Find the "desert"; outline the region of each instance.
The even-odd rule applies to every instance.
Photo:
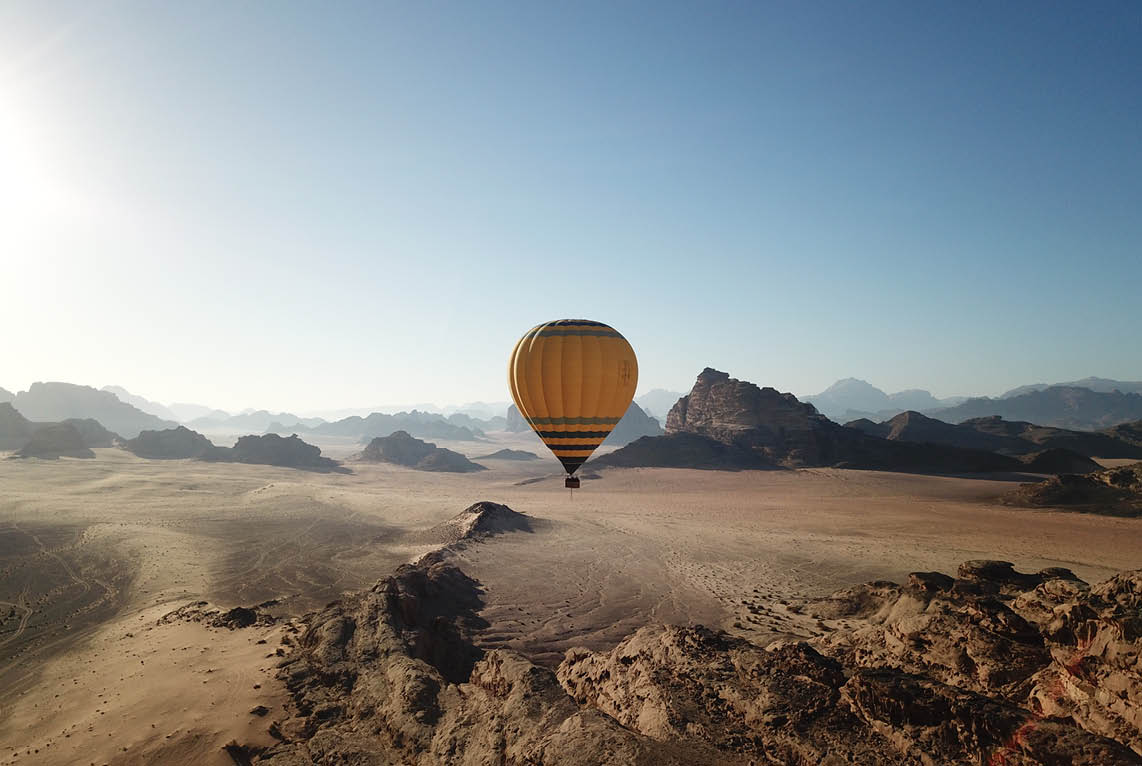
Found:
[[[95,459],[0,460],[5,606],[0,737],[5,763],[153,763],[167,759],[224,764],[234,762],[224,746],[234,743],[255,752],[280,744],[269,729],[290,719],[277,651],[291,652],[307,613],[364,590],[443,545],[431,532],[477,500],[493,501],[527,517],[528,526],[450,548],[447,560],[476,583],[480,604],[472,642],[481,652],[508,650],[553,671],[569,651],[610,652],[643,627],[700,625],[757,646],[819,638],[836,629],[796,606],[869,581],[905,582],[914,571],[954,572],[967,559],[1002,559],[1027,572],[1062,567],[1091,584],[1138,566],[1138,519],[1014,507],[1003,502],[1018,481],[824,468],[732,472],[660,468],[607,468],[573,495],[559,486],[555,461],[490,461],[488,471],[454,476],[371,462],[351,463],[352,473],[323,473],[259,465],[137,458],[123,450],[97,447]],[[200,601],[217,611],[257,606],[274,621],[237,630],[170,615]],[[534,439],[504,432],[493,443],[503,449],[534,449]]]

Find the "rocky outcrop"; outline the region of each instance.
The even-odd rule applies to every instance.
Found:
[[[529,424],[524,419],[518,408],[515,404],[510,404],[506,413],[506,418],[505,431],[516,433],[531,431]]]
[[[291,695],[290,718],[275,723],[272,730],[283,742],[262,755],[262,761],[279,766],[321,763],[390,764],[529,763],[572,764],[676,764],[704,762],[691,759],[693,748],[678,748],[685,758],[624,728],[608,716],[579,708],[560,686],[554,674],[509,651],[480,651],[470,638],[485,625],[477,613],[482,605],[478,584],[451,565],[439,562],[417,566],[406,566],[365,593],[352,596],[309,617],[296,651],[281,664],[280,674]]]
[[[857,629],[836,632],[811,642],[824,653],[851,667],[898,670],[1017,705],[1024,710],[1021,736],[1047,729],[1067,719],[1091,734],[1109,738],[1134,750],[1132,763],[1142,760],[1142,669],[1136,664],[1142,650],[1142,572],[1124,572],[1092,588],[1065,569],[1047,569],[1033,574],[1017,572],[1008,561],[971,561],[961,565],[956,579],[937,573],[914,573],[906,585],[887,587],[885,583],[853,589],[804,607],[811,614],[830,616],[845,612],[844,602],[868,617]],[[1053,737],[1075,743],[1074,734],[1056,729]]]
[[[319,471],[336,471],[340,465],[337,461],[321,456],[321,449],[303,441],[295,434],[287,438],[274,434],[263,435],[247,435],[240,437],[232,448],[215,448],[202,455],[200,459],[216,462],[233,462],[269,465]]]
[[[1098,471],[1103,468],[1099,463],[1075,451],[1063,448],[1051,448],[1042,451],[1021,455],[1019,459],[1024,463],[1026,470],[1032,473],[1067,474],[1084,474]]]
[[[26,391],[18,392],[12,403],[28,420],[57,422],[72,418],[96,420],[106,428],[126,438],[133,438],[145,429],[160,429],[174,427],[176,423],[156,417],[120,400],[112,393],[85,386],[56,382],[35,382]]]
[[[775,464],[756,452],[733,444],[726,444],[704,435],[687,433],[674,433],[659,437],[644,437],[620,449],[593,459],[588,463],[592,467],[659,467],[716,470],[744,470],[774,468]]]
[[[426,534],[426,540],[447,546],[453,546],[466,541],[479,540],[496,535],[514,531],[532,532],[532,523],[527,515],[515,511],[505,505],[487,501],[481,501],[470,506],[453,518],[430,529]]]
[[[462,455],[451,450],[437,447],[435,444],[417,439],[404,431],[398,431],[389,436],[374,438],[355,459],[368,462],[385,462],[421,470],[443,472],[469,472],[487,470],[484,466],[472,462]]]
[[[85,446],[92,448],[102,448],[114,446],[121,441],[119,435],[103,427],[97,420],[89,419],[68,419],[62,422],[73,426],[80,434]]]
[[[810,643],[779,643],[767,648],[702,627],[645,626],[607,652],[570,649],[554,673],[511,651],[479,649],[481,587],[440,556],[430,555],[372,587],[306,617],[294,650],[278,666],[291,697],[286,717],[271,724],[280,744],[260,754],[260,762],[288,766],[319,763],[416,764],[510,763],[515,764],[842,764],[846,763],[1080,765],[1142,764],[1139,667],[1142,573],[1126,573],[1091,589],[1064,569],[1020,574],[1008,562],[967,561],[955,576],[916,572],[904,586],[885,582],[854,588],[803,606],[827,619],[857,624]],[[486,502],[464,512],[479,518],[509,517],[510,509]]]
[[[1017,444],[1000,450],[1013,454],[1021,454],[1055,448],[1068,449],[1088,457],[1142,459],[1142,444],[1134,443],[1125,437],[1129,432],[1129,424],[1102,432],[1079,431],[1040,425],[1023,421],[1009,421],[997,416],[968,419],[959,426],[1002,439],[1016,440]]]
[[[1121,423],[1142,419],[1142,394],[1117,391],[1101,392],[1078,386],[1052,386],[1047,388],[999,399],[985,397],[973,398],[953,407],[933,411],[928,413],[948,422],[959,423],[969,419],[995,416],[1014,421],[1023,421],[1066,429],[1093,430],[1108,428]]]
[[[12,402],[16,395],[0,386],[0,404]]]
[[[758,464],[790,467],[823,466],[885,470],[950,473],[967,473],[1023,470],[1023,465],[1013,458],[986,451],[967,449],[936,444],[918,444],[893,441],[838,425],[818,413],[813,406],[799,402],[793,395],[730,378],[728,374],[707,368],[699,376],[691,393],[680,399],[667,417],[667,437],[688,434],[701,436],[735,448],[756,453]],[[665,461],[639,462],[645,456],[679,451],[664,443],[639,443],[638,455],[628,447],[607,456],[611,465],[663,465]]]
[[[1106,469],[1082,475],[1063,474],[1038,483],[1025,484],[1004,498],[1009,504],[1064,508],[1070,510],[1119,516],[1142,516],[1142,463]]]
[[[26,444],[15,453],[15,457],[26,458],[34,457],[48,459],[57,459],[61,457],[92,458],[96,455],[84,442],[83,436],[74,425],[67,423],[52,423],[36,427]]]
[[[147,430],[140,433],[136,438],[125,441],[123,445],[125,449],[142,458],[155,459],[188,459],[204,457],[217,449],[206,437],[183,426],[159,431]]]
[[[505,448],[490,454],[476,457],[475,460],[494,460],[492,459],[519,461],[530,461],[540,459],[538,455],[528,451],[508,449]]]
[[[978,449],[1016,455],[1034,451],[1037,447],[1013,436],[988,433],[965,425],[959,426],[929,417],[914,411],[906,411],[879,423],[873,423],[867,419],[860,419],[847,423],[846,427],[854,428],[871,435],[894,441],[937,444],[970,449]]]
[[[1119,424],[1111,428],[1105,429],[1102,433],[1118,441],[1122,441],[1137,447],[1142,448],[1142,420]]]
[[[33,426],[29,421],[10,404],[5,402],[0,402],[0,450],[8,451],[21,449],[28,442],[31,437]]]
[[[638,404],[632,402],[626,412],[600,446],[622,446],[645,436],[660,436],[665,432],[657,420],[647,415]]]

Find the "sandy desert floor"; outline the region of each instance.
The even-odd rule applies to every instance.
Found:
[[[534,518],[534,532],[500,536],[457,552],[458,565],[485,586],[486,645],[512,647],[551,665],[571,646],[607,647],[647,622],[702,623],[762,642],[830,629],[797,613],[796,600],[871,579],[900,579],[915,570],[953,571],[966,558],[1001,558],[1023,570],[1064,565],[1091,582],[1142,565],[1142,521],[1012,508],[996,502],[1013,482],[824,469],[734,473],[655,469],[607,470],[570,498],[552,461],[484,461],[491,471],[464,475],[430,474],[382,465],[353,465],[353,474],[313,473],[271,467],[137,459],[121,450],[103,449],[94,460],[0,460],[0,763],[231,763],[221,748],[229,741],[268,742],[267,725],[284,699],[272,671],[282,626],[231,631],[160,617],[191,601],[204,600],[224,608],[277,599],[276,614],[297,615],[372,583],[431,548],[419,533],[480,500],[499,501]],[[488,444],[443,444],[475,458],[505,446],[540,451],[528,436],[501,436]],[[345,456],[352,444],[320,444],[328,455]],[[249,712],[260,705],[270,709],[265,718]]]

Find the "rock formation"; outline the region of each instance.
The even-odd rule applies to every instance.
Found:
[[[997,416],[970,419],[965,421],[960,426],[1005,439],[1015,439],[1025,444],[1021,453],[1053,448],[1065,448],[1089,457],[1142,459],[1142,443],[1134,443],[1128,438],[1130,425],[1126,424],[1103,432],[1079,431],[1040,425],[1022,421],[1007,421]],[[1004,450],[1011,454],[1021,454],[1016,447]]]
[[[505,448],[490,454],[476,457],[475,460],[495,459],[519,461],[528,461],[540,459],[539,456],[531,452],[522,450],[514,450]]]
[[[1023,462],[1027,471],[1033,473],[1066,474],[1083,474],[1099,471],[1103,468],[1099,463],[1080,453],[1064,448],[1051,448],[1042,451],[1021,455],[1019,459]]]
[[[126,438],[132,438],[145,429],[160,429],[174,427],[176,423],[156,417],[118,399],[114,394],[89,387],[57,382],[38,382],[32,384],[28,390],[17,393],[12,403],[28,420],[56,422],[71,418],[90,418],[96,420],[106,428]]]
[[[13,393],[2,387],[0,387],[0,404],[12,402],[15,396]]]
[[[1038,483],[1021,485],[1019,489],[1006,496],[1005,501],[1011,504],[1065,508],[1070,510],[1119,516],[1142,516],[1142,463],[1106,469],[1081,475],[1064,474]]]
[[[115,446],[120,441],[120,437],[115,433],[105,428],[97,421],[93,419],[79,419],[74,418],[63,421],[63,423],[72,425],[80,434],[85,446],[92,448],[98,447],[102,448]]]
[[[291,697],[285,716],[270,725],[280,744],[252,756],[275,766],[327,763],[382,764],[755,764],[990,764],[1112,766],[1142,762],[1142,670],[1136,664],[1142,645],[1142,572],[1124,573],[1092,589],[1065,569],[1020,574],[1008,562],[967,561],[956,576],[916,572],[905,585],[883,582],[852,588],[799,607],[843,627],[811,642],[780,642],[766,648],[702,627],[644,626],[610,651],[569,650],[554,673],[511,651],[480,649],[482,590],[450,562],[447,548],[402,568],[367,592],[351,595],[307,617],[295,647],[278,665]],[[453,540],[470,539],[474,527],[521,518],[505,506],[481,502],[450,522]]]
[[[57,459],[61,457],[92,458],[96,455],[84,442],[83,436],[75,426],[69,423],[52,423],[35,427],[29,440],[15,455],[22,458],[34,457],[49,459]]]
[[[638,404],[632,402],[626,412],[600,446],[622,446],[645,436],[660,436],[665,432],[657,420],[647,415]]]
[[[183,426],[159,431],[145,430],[135,438],[125,441],[123,447],[139,457],[153,459],[183,459],[200,458],[217,449],[206,437]]]
[[[885,470],[960,473],[1023,470],[1023,464],[1012,458],[981,450],[973,450],[934,444],[917,444],[892,441],[838,425],[817,412],[813,406],[799,402],[793,395],[730,378],[726,373],[707,368],[699,376],[691,393],[680,399],[667,417],[667,435],[688,434],[701,436],[735,448],[756,453],[759,464],[789,467],[828,466]],[[626,452],[633,444],[606,457],[607,464],[627,466],[646,465],[640,459],[660,453],[678,454],[678,449],[661,442],[639,443],[639,449]],[[656,457],[653,465],[676,464]],[[698,448],[700,443],[694,441],[684,446]]]
[[[389,436],[374,438],[356,458],[363,461],[391,463],[420,470],[443,472],[468,472],[486,470],[484,466],[472,462],[462,455],[451,450],[437,447],[435,444],[417,439],[404,431],[398,431]]]
[[[0,401],[0,450],[8,451],[21,449],[30,440],[33,427],[31,423],[9,403]]]
[[[674,433],[663,436],[641,438],[623,448],[593,459],[589,463],[591,467],[662,467],[719,470],[744,470],[776,467],[774,463],[754,451],[732,444],[726,444],[707,436],[689,433]]]
[[[1101,432],[1117,440],[1142,448],[1142,420],[1124,423],[1104,430]]]
[[[326,423],[312,427],[309,431],[315,434],[358,437],[365,441],[378,437],[390,436],[398,431],[403,431],[416,437],[454,440],[459,441],[478,441],[482,435],[475,432],[466,427],[455,425],[439,414],[414,410],[394,414],[372,413],[366,417],[352,416],[330,423]]]
[[[1142,419],[1142,393],[1102,392],[1074,386],[1053,386],[1045,389],[999,399],[985,397],[973,398],[953,407],[932,411],[928,413],[948,422],[959,423],[968,419],[996,416],[1015,421],[1024,421],[1067,429],[1094,430],[1110,427],[1122,423]]]
[[[529,425],[523,418],[517,406],[513,403],[507,408],[505,430],[509,432],[518,433],[532,431]]]
[[[200,459],[217,462],[234,462],[269,465],[320,471],[338,470],[340,464],[336,461],[322,456],[320,448],[302,441],[295,433],[286,439],[274,433],[262,435],[247,435],[240,437],[232,448],[224,448],[216,447],[203,455]]]

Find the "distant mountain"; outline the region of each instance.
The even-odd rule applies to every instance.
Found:
[[[663,389],[653,389],[639,396],[635,397],[634,401],[650,416],[663,420],[670,409],[684,394],[680,392],[671,391]]]
[[[970,419],[997,415],[1005,420],[1022,421],[1061,428],[1084,430],[1098,430],[1130,421],[1142,419],[1142,393],[1100,392],[1080,387],[1053,386],[1042,390],[1032,391],[1007,398],[993,399],[986,397],[974,398],[956,406],[926,413],[948,422],[958,423]]]
[[[0,387],[0,403],[6,403],[10,402],[15,398],[15,394],[12,393],[4,388]]]
[[[44,421],[57,422],[72,418],[90,418],[97,421],[106,428],[126,438],[132,438],[145,429],[161,429],[176,426],[173,422],[161,419],[120,400],[115,394],[90,387],[58,382],[36,382],[26,391],[19,392],[12,403],[22,415],[32,421]]]
[[[100,390],[112,393],[120,400],[137,408],[142,411],[166,420],[177,421],[177,417],[173,411],[161,404],[131,393],[121,386],[105,386]]]
[[[444,472],[470,472],[486,470],[484,466],[475,463],[458,453],[415,438],[404,431],[398,431],[390,435],[372,439],[368,445],[356,458],[368,462],[386,462],[425,471]]]
[[[650,416],[637,404],[633,402],[619,422],[603,442],[603,446],[622,446],[640,438],[644,436],[661,436],[664,432],[659,422]],[[511,432],[528,432],[532,430],[529,424],[524,420],[515,404],[511,404],[508,410],[506,420],[505,430]]]
[[[632,402],[623,416],[603,442],[601,446],[623,446],[645,436],[662,436],[665,432],[657,420],[647,415],[638,404]]]
[[[1052,384],[1040,383],[1025,385],[1007,391],[998,398],[1004,399],[1044,390],[1053,386],[1086,388],[1095,392],[1109,393],[1116,390],[1125,393],[1137,393],[1142,394],[1142,381],[1124,381],[1095,377],[1089,377],[1079,380]]]
[[[926,443],[922,444],[892,441],[836,424],[791,394],[730,378],[728,374],[708,368],[699,375],[692,391],[676,403],[667,416],[666,437],[645,437],[601,459],[599,465],[637,465],[640,458],[653,460],[650,465],[679,465],[678,454],[694,453],[709,468],[709,460],[729,459],[731,468],[743,467],[742,449],[754,453],[760,465],[788,467],[830,466],[884,470],[959,473],[1021,470],[1023,464],[1013,458],[986,451]],[[678,443],[677,434],[694,434],[734,448],[719,456],[709,445],[692,440]],[[661,453],[667,453],[671,462],[665,462]]]
[[[1129,424],[1099,432],[1065,429],[1019,421],[1009,421],[994,416],[971,419],[963,422],[960,426],[981,432],[1008,438],[1016,438],[1031,445],[1029,451],[1047,449],[1067,449],[1088,457],[1142,459],[1142,444],[1135,443],[1128,438]]]
[[[937,398],[928,391],[920,389],[911,389],[889,394],[863,380],[852,378],[847,378],[838,381],[820,394],[805,397],[804,401],[814,405],[819,411],[829,417],[850,420],[861,417],[873,419],[887,417],[906,410],[921,411],[960,404],[966,397]]]
[[[201,418],[207,418],[213,420],[224,420],[230,417],[231,414],[223,410],[212,408],[202,405],[190,403],[173,403],[169,405],[169,409],[174,415],[176,420],[185,423]]]
[[[1023,456],[1048,450],[1063,450],[1087,458],[1142,458],[1142,448],[1104,434],[1039,426],[1028,422],[1006,421],[995,416],[968,420],[956,426],[912,411],[899,414],[881,423],[872,423],[867,420],[853,421],[845,425],[872,435],[895,441],[938,444],[973,449],[980,449],[1016,456]],[[1040,464],[1045,466],[1052,455],[1042,457]]]
[[[203,417],[190,421],[187,425],[201,431],[253,432],[262,433],[270,430],[271,425],[302,432],[326,422],[319,418],[304,418],[288,413],[271,413],[265,410],[257,410],[220,418]]]
[[[502,415],[495,414],[486,418],[476,417],[464,412],[456,412],[447,416],[446,420],[454,425],[464,427],[477,434],[490,431],[497,431],[504,430],[506,423],[506,418]]]
[[[324,423],[310,429],[311,433],[320,435],[347,436],[368,440],[377,437],[388,436],[398,431],[404,431],[419,437],[466,441],[478,441],[482,435],[466,427],[452,424],[439,414],[414,410],[410,412],[401,412],[394,415],[375,412],[366,417],[352,416],[330,423]]]
[[[8,451],[21,449],[30,439],[34,426],[17,410],[9,402],[0,402],[0,450]]]

